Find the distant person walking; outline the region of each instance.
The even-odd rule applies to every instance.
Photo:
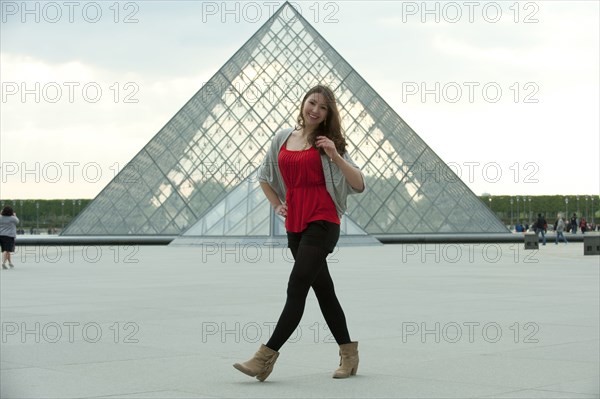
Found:
[[[544,217],[539,213],[538,212],[538,217],[535,226],[535,230],[534,230],[538,238],[541,232],[543,244],[541,245],[546,245],[546,239],[545,235],[547,226],[547,223]]]
[[[558,217],[555,228],[556,232],[556,239],[555,244],[558,245],[559,239],[561,237],[565,244],[569,243],[563,233],[565,228],[565,223],[563,219],[562,214],[559,214]]]
[[[574,212],[570,220],[570,225],[569,227],[572,234],[576,234],[577,232],[578,223],[577,222],[577,218],[575,213]]]
[[[14,252],[15,248],[16,227],[20,220],[17,218],[16,214],[10,206],[5,206],[2,211],[0,217],[0,245],[2,253],[2,269],[8,269],[7,265],[14,269],[14,265],[11,260],[11,252]]]

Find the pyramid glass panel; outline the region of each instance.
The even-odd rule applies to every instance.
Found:
[[[303,17],[286,2],[172,118],[64,231],[62,235],[143,235],[147,234],[190,235],[286,235],[282,218],[275,217],[258,184],[249,179],[264,157],[273,136],[280,129],[294,125],[304,92],[316,84],[327,84],[336,93],[349,153],[365,174],[367,190],[363,194],[350,196],[342,231],[348,234],[396,234],[451,232],[472,233],[507,233],[507,229],[434,152]]]
[[[217,236],[221,237],[238,236],[286,236],[284,221],[282,217],[275,215],[268,201],[266,201],[258,180],[256,170],[245,181],[240,184],[223,199],[200,218],[195,224],[182,234],[187,237],[192,236],[202,237]],[[363,236],[368,234],[348,217],[343,217],[340,229],[340,235],[354,235]]]

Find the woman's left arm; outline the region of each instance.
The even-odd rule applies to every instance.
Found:
[[[332,162],[336,164],[350,185],[354,189],[359,193],[364,190],[364,183],[362,175],[360,171],[345,160],[339,153],[335,152],[335,156],[331,158]]]
[[[364,183],[362,175],[359,169],[355,167],[348,162],[338,153],[334,144],[330,139],[324,136],[318,136],[315,143],[317,147],[323,149],[332,162],[336,164],[346,179],[353,189],[360,193],[364,190]]]

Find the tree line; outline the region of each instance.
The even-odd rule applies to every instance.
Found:
[[[559,213],[568,218],[575,212],[578,218],[585,217],[588,222],[592,222],[593,219],[596,224],[600,221],[600,196],[582,195],[571,195],[567,196],[559,195],[527,196],[515,196],[501,195],[499,196],[487,195],[478,196],[505,225],[513,225],[520,221],[523,224],[536,221],[538,212],[553,222]]]
[[[600,196],[580,195],[571,195],[567,196],[557,195],[530,196],[483,195],[478,198],[506,225],[513,225],[519,222],[530,223],[536,219],[538,213],[542,214],[549,220],[555,218],[558,213],[569,216],[576,212],[578,218],[585,217],[588,222],[598,223],[600,219]],[[69,224],[93,199],[60,199],[48,200],[24,199],[22,200],[0,200],[3,206],[8,205],[13,208],[20,220],[19,227],[30,233],[32,228],[41,231],[52,229],[59,231]]]
[[[12,207],[20,221],[18,228],[25,230],[28,234],[34,229],[40,231],[54,230],[54,232],[58,232],[75,218],[93,199],[58,199],[52,200],[30,199],[24,199],[22,200],[1,200],[2,207],[7,205]]]

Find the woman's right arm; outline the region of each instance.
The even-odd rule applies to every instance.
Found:
[[[260,182],[260,185],[264,193],[271,205],[275,210],[276,213],[286,217],[287,214],[287,205],[284,203],[282,204],[278,196],[273,189],[268,183],[264,182]]]

